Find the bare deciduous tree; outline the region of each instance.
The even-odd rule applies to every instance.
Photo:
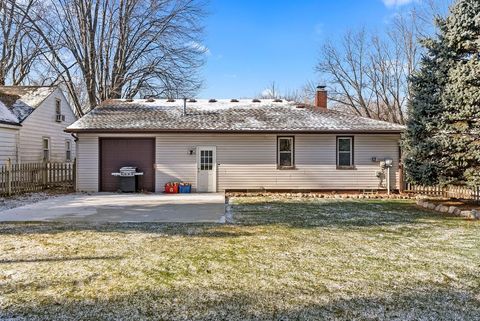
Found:
[[[276,82],[272,81],[268,87],[261,93],[255,96],[264,99],[283,99],[289,101],[306,104],[312,105],[314,103],[316,91],[316,88],[318,84],[312,81],[307,81],[301,88],[297,89],[287,89],[281,92]]]
[[[94,107],[104,100],[125,97],[132,97],[141,95],[168,96],[174,95],[181,96],[188,95],[197,90],[202,83],[197,76],[197,69],[203,64],[205,48],[201,44],[202,27],[201,20],[204,15],[204,4],[198,0],[47,0],[51,15],[40,16],[27,13],[28,8],[23,4],[16,3],[17,11],[27,16],[33,30],[39,34],[50,50],[43,58],[48,62],[60,79],[67,87],[77,111],[81,115],[84,110],[79,93],[79,85],[84,87],[88,102],[88,109]],[[82,84],[78,84],[78,79],[82,79]]]
[[[347,32],[343,37],[342,41],[337,43],[327,42],[322,46],[320,58],[316,70],[327,78],[328,84],[331,91],[330,99],[335,102],[338,108],[345,108],[359,115],[398,123],[405,124],[405,110],[411,95],[409,78],[417,68],[421,50],[418,40],[430,31],[433,20],[432,15],[437,15],[440,11],[428,5],[429,10],[422,10],[415,8],[410,11],[397,14],[393,19],[388,30],[384,33],[368,33],[363,30],[355,32]]]
[[[279,97],[286,100],[295,102],[309,105],[313,105],[315,101],[315,97],[317,89],[317,86],[323,82],[308,81],[298,89],[288,89]]]
[[[347,32],[341,42],[341,48],[339,48],[331,42],[327,42],[323,47],[321,60],[316,68],[318,72],[328,75],[330,79],[329,83],[329,87],[333,89],[330,99],[343,106],[347,106],[360,115],[364,115],[368,117],[372,117],[370,107],[374,99],[372,91],[366,89],[369,87],[367,74],[369,57],[367,50],[368,46],[365,31],[362,30],[356,33],[351,32]]]
[[[27,0],[21,2],[24,7],[24,12],[20,14],[15,10],[18,0],[10,0],[8,1],[0,1],[0,85],[4,85],[8,83],[15,85],[21,85],[28,77],[32,67],[38,58],[45,50],[42,43],[37,35],[30,33],[30,26],[28,16],[33,10],[41,11],[41,2],[34,0]]]
[[[266,88],[258,95],[257,96],[262,99],[275,99],[280,97],[277,97],[279,93],[278,90],[278,86],[275,81],[272,81],[267,88]]]

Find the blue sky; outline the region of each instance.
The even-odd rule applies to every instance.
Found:
[[[333,40],[347,30],[364,26],[370,29],[379,30],[385,27],[389,20],[395,12],[409,6],[413,0],[296,0],[210,0],[209,15],[206,20],[206,34],[204,44],[208,49],[207,62],[201,71],[206,85],[199,95],[203,98],[219,98],[252,97],[261,92],[274,80],[281,91],[300,88],[306,81],[320,79],[314,70],[320,46],[327,39]]]

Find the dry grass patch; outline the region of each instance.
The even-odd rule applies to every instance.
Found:
[[[0,225],[0,318],[39,320],[307,320],[317,319],[338,320],[480,320],[480,222],[442,216],[419,210],[410,201],[293,199],[271,198],[235,198],[233,207],[236,225],[190,224],[105,224],[97,225],[58,223]]]

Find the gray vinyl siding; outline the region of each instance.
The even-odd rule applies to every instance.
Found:
[[[79,191],[98,191],[99,159],[99,141],[97,136],[87,136],[86,137],[82,137],[76,145],[77,159],[77,172],[76,189]]]
[[[5,126],[4,128],[0,123],[0,166],[5,164],[9,158],[13,163],[17,162],[17,148],[19,129]]]
[[[66,162],[66,140],[71,140],[72,144],[72,161],[75,157],[75,141],[71,134],[63,132],[65,128],[74,122],[76,118],[68,102],[60,90],[57,89],[31,113],[23,123],[20,132],[20,146],[19,153],[20,162],[24,163],[39,162],[43,161],[43,137],[48,137],[50,140],[50,161],[55,162]],[[55,100],[60,98],[62,111],[66,118],[65,122],[55,122],[56,113],[55,108]]]
[[[391,172],[391,187],[397,188],[398,157],[399,135],[354,135],[354,150],[355,170],[339,170],[336,166],[336,134],[295,135],[295,170],[277,170],[276,158],[277,135],[249,134],[158,134],[156,138],[156,191],[161,192],[165,183],[171,181],[191,182],[196,190],[196,156],[188,154],[189,150],[198,146],[217,146],[217,183],[218,191],[237,189],[317,189],[339,190],[358,189],[377,189],[379,181],[375,175],[380,166],[372,161],[372,157],[394,159],[394,166]],[[78,163],[79,190],[98,191],[98,135],[86,134],[79,134]],[[128,137],[140,135],[101,135],[110,136]]]
[[[219,191],[233,189],[377,189],[379,182],[375,175],[379,168],[378,163],[372,163],[372,157],[384,158],[388,157],[394,159],[394,167],[391,173],[391,186],[396,186],[396,171],[398,171],[398,146],[399,136],[373,135],[355,135],[355,145],[354,152],[355,170],[336,170],[336,135],[295,135],[295,169],[289,170],[277,170],[276,135],[176,135],[163,135],[157,137],[157,190],[161,190],[166,182],[173,180],[179,180],[192,183],[196,189],[196,157],[188,154],[188,148],[196,146],[217,146],[217,185]]]

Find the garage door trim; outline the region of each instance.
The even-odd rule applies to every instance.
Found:
[[[154,163],[152,164],[153,168],[153,189],[156,193],[156,170],[155,166],[156,162],[156,137],[150,136],[146,136],[144,137],[99,137],[98,144],[98,153],[99,157],[98,158],[98,191],[102,191],[102,154],[103,156],[102,149],[102,142],[106,140],[149,140],[153,141],[153,153]]]

